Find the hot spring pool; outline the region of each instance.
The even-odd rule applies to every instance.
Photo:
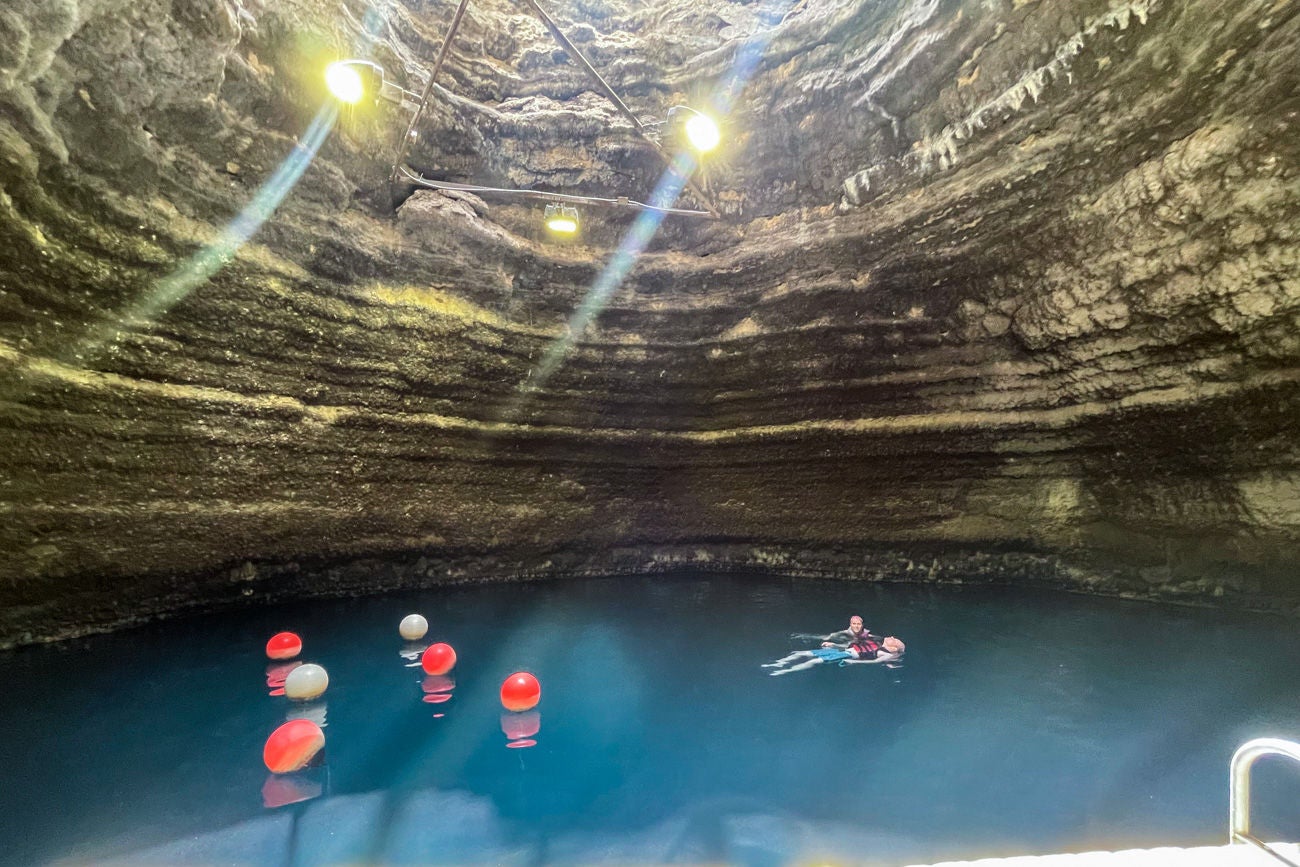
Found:
[[[1300,628],[1283,619],[1019,590],[877,585],[748,577],[628,578],[447,589],[359,600],[316,602],[178,620],[116,634],[0,654],[0,861],[17,865],[58,861],[200,863],[810,863],[895,864],[944,858],[1163,845],[1212,845],[1226,842],[1228,761],[1236,745],[1254,736],[1300,737]],[[304,637],[303,659],[326,666],[324,761],[290,779],[273,779],[262,764],[262,744],[291,708],[286,698],[268,696],[265,640],[285,628]],[[841,629],[858,612],[875,632],[901,636],[909,645],[901,667],[824,665],[779,678],[759,666],[807,644],[789,636]],[[1300,770],[1264,759],[1255,772],[1254,827],[1265,838],[1300,838]],[[429,640],[450,642],[459,654],[449,701],[427,702],[421,669],[405,667],[397,622],[414,610],[430,619]],[[519,668],[533,671],[543,684],[535,746],[509,748],[497,692],[503,678]]]

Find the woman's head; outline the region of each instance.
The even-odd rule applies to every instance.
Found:
[[[883,639],[882,646],[887,652],[894,653],[902,653],[905,649],[905,643],[892,635]]]

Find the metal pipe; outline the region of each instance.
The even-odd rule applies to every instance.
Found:
[[[424,179],[403,166],[402,175],[410,182],[429,189],[499,195],[535,200],[565,202],[606,207],[619,207],[656,212],[671,215],[717,219],[708,211],[656,206],[622,197],[616,199],[521,189],[499,188]]]
[[[1230,822],[1229,845],[1250,839],[1250,769],[1258,759],[1267,755],[1283,755],[1300,763],[1300,744],[1277,738],[1259,738],[1246,742],[1234,753],[1230,765]]]
[[[664,150],[660,144],[649,137],[644,126],[585,57],[564,34],[536,0],[523,0],[539,18],[555,40],[576,60],[579,66],[585,70],[603,93],[625,117],[629,119],[637,132],[656,152],[670,171],[677,171],[672,156]],[[689,176],[683,179],[688,188],[707,209],[709,214],[717,219],[719,215],[711,200]]]
[[[423,92],[417,109],[411,118],[398,150],[390,176],[390,185],[396,182],[399,175],[399,168],[404,161],[409,150],[412,137],[426,107],[436,80],[470,0],[461,0]]]

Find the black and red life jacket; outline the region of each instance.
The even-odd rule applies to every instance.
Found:
[[[850,646],[850,649],[858,653],[861,658],[874,659],[878,654],[882,645],[873,638],[868,636],[863,636]]]

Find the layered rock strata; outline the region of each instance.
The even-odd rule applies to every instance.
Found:
[[[1300,479],[1296,430],[1300,348],[1300,1],[906,0],[825,3],[567,4],[550,11],[639,116],[662,118],[675,103],[731,103],[725,153],[703,167],[721,221],[666,220],[622,280],[605,273],[635,215],[589,210],[581,240],[559,245],[543,236],[536,202],[389,187],[387,175],[412,104],[333,111],[319,83],[323,64],[340,56],[370,56],[401,86],[420,92],[455,5],[433,0],[389,6],[220,0],[25,0],[0,11],[0,552],[0,643],[30,640],[218,602],[465,580],[665,568],[760,568],[857,578],[1042,580],[1063,586],[1293,607],[1300,598]],[[648,200],[663,165],[520,4],[474,0],[410,152],[409,165],[431,179]]]

